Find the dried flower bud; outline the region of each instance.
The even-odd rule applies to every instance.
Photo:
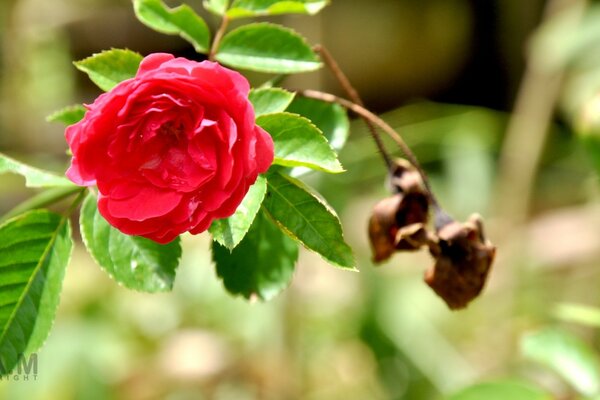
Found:
[[[374,262],[378,263],[386,260],[397,250],[405,250],[410,251],[418,249],[426,243],[427,233],[425,227],[428,217],[429,201],[420,175],[412,165],[404,160],[398,160],[391,171],[390,176],[390,182],[397,194],[379,201],[374,208],[369,223],[369,233]]]
[[[495,247],[484,237],[482,221],[479,215],[472,215],[466,223],[462,224],[456,221],[446,224],[437,232],[438,240],[430,243],[430,252],[436,260],[436,264],[425,273],[425,281],[447,304],[452,310],[466,307],[469,302],[480,294],[483,288],[495,255]]]

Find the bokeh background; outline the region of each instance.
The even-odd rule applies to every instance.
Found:
[[[576,0],[335,0],[318,17],[291,16],[274,19],[304,33],[311,42],[327,45],[370,107],[398,129],[420,158],[445,209],[460,220],[477,211],[485,217],[488,236],[498,247],[498,257],[483,295],[464,311],[450,312],[421,279],[431,261],[427,254],[399,254],[379,268],[371,263],[366,227],[371,207],[386,194],[384,183],[385,169],[360,120],[352,122],[349,142],[340,157],[348,172],[338,176],[312,175],[306,178],[320,190],[341,215],[347,239],[358,257],[360,273],[342,271],[303,251],[291,287],[269,303],[251,303],[227,294],[213,271],[207,235],[183,236],[184,254],[173,293],[151,295],[133,292],[111,281],[79,244],[68,269],[56,322],[39,356],[37,380],[1,380],[0,397],[8,399],[311,399],[442,399],[473,383],[502,378],[519,379],[543,388],[560,399],[576,399],[572,387],[558,375],[523,356],[520,343],[525,334],[548,327],[559,327],[595,350],[600,348],[598,329],[571,322],[579,318],[572,305],[600,306],[600,188],[593,147],[600,120],[600,13],[595,3]],[[46,115],[68,104],[93,101],[100,91],[72,66],[72,62],[111,47],[132,49],[143,54],[164,51],[200,60],[183,40],[151,31],[136,20],[129,0],[0,0],[0,150],[16,158],[54,171],[64,171],[68,161],[62,126],[45,122]],[[18,176],[0,176],[0,215],[31,195]],[[342,94],[327,70],[291,78],[283,85],[318,89]],[[199,0],[188,1],[215,29],[219,20],[203,11]],[[258,84],[265,76],[248,75]]]

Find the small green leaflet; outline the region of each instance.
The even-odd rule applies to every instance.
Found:
[[[179,238],[168,244],[162,245],[142,237],[126,235],[110,225],[98,211],[95,196],[91,194],[85,199],[81,212],[80,222],[83,241],[89,252],[100,266],[112,277],[118,282],[131,289],[147,292],[162,292],[171,290],[181,254],[181,248]]]
[[[197,52],[202,53],[208,53],[210,46],[210,31],[204,20],[190,7],[186,3],[172,9],[168,7],[160,0],[134,0],[134,8],[137,18],[145,25],[159,32],[172,35],[178,35],[192,44]]]
[[[233,250],[245,236],[253,222],[255,217],[259,210],[265,195],[267,186],[267,182],[265,177],[259,176],[256,181],[250,188],[248,192],[234,214],[230,217],[214,221],[209,230],[214,240],[230,250]]]
[[[280,88],[262,88],[258,89],[252,89],[249,94],[249,99],[253,106],[255,113],[255,118],[265,114],[283,112],[290,104],[294,98],[295,94]]]
[[[282,166],[295,167],[301,166],[332,173],[339,173],[345,171],[337,159],[337,154],[330,146],[322,132],[307,119],[298,115],[289,113],[277,113],[260,116],[255,122],[268,132],[273,138],[275,150],[275,158],[274,163]]]
[[[73,246],[69,219],[45,210],[35,210],[10,219],[0,226],[0,375],[5,375],[11,372],[24,354],[29,354],[37,350],[44,342],[52,325],[59,301],[65,270],[69,262]]]
[[[236,68],[272,73],[295,73],[312,71],[320,68],[321,64],[317,57],[303,37],[294,31],[279,25],[268,23],[254,23],[245,25],[230,32],[224,36],[216,55],[217,61]]]
[[[298,255],[298,246],[296,242],[285,235],[263,212],[259,212],[247,234],[237,247],[231,251],[217,242],[213,242],[212,252],[218,276],[222,279],[225,287],[230,293],[250,298],[256,296],[263,300],[271,299],[288,286],[293,274],[294,268]]]
[[[288,235],[301,243],[309,249],[319,254],[330,263],[343,268],[355,268],[355,260],[351,249],[344,240],[341,224],[337,216],[331,208],[307,186],[295,179],[277,172],[267,175],[267,194],[263,202],[263,206],[269,214]]]
[[[448,398],[448,400],[552,400],[553,396],[538,388],[530,384],[514,380],[502,380],[491,382],[479,383],[464,389]]]
[[[227,10],[228,4],[231,0],[203,0],[203,4],[204,8],[213,13],[220,16],[223,16]]]
[[[233,19],[238,18],[260,16],[265,16],[283,14],[309,14],[314,15],[323,9],[328,3],[328,1],[322,0],[289,0],[285,1],[277,0],[234,0],[231,6],[226,13],[228,17]]]
[[[0,174],[9,172],[18,174],[24,177],[26,182],[26,187],[41,187],[74,186],[72,182],[61,176],[56,175],[53,173],[29,166],[13,159],[1,153],[0,154]]]
[[[87,110],[82,104],[78,104],[76,105],[68,106],[53,113],[49,115],[46,119],[49,122],[60,122],[66,125],[71,125],[76,123],[82,120]]]
[[[143,58],[140,54],[129,50],[121,49],[112,49],[95,54],[85,59],[73,63],[77,68],[88,75],[91,80],[101,89],[105,91],[109,91],[119,83],[123,81],[134,77]]]
[[[552,328],[546,329],[526,335],[521,342],[521,350],[524,356],[550,368],[561,376],[574,387],[580,394],[591,397],[600,395],[600,360],[594,349],[577,337],[567,332]]]

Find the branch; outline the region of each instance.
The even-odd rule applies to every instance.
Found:
[[[319,44],[313,47],[314,51],[320,54],[321,58],[337,80],[340,85],[349,97],[351,101],[364,108],[364,104],[357,91],[351,84],[349,80],[330,53],[324,46]],[[391,157],[384,147],[383,142],[374,125],[368,118],[361,116],[365,122],[375,143],[389,170],[393,164]]]
[[[443,212],[431,188],[428,177],[420,165],[416,157],[402,138],[393,128],[382,119],[362,106],[345,99],[336,96],[331,94],[313,90],[302,90],[297,92],[299,95],[331,103],[336,103],[357,114],[382,130],[395,141],[405,155],[408,160],[412,163],[419,173],[428,192],[431,204],[436,208],[436,212]]]

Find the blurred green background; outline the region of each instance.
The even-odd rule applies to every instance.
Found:
[[[27,381],[10,377],[0,382],[1,399],[345,399],[441,399],[478,382],[508,378],[529,383],[560,399],[592,398],[600,393],[600,338],[595,307],[600,307],[600,183],[600,10],[594,2],[567,0],[487,0],[335,0],[317,17],[295,16],[276,19],[328,47],[364,98],[368,107],[378,112],[404,136],[430,174],[437,196],[450,214],[464,220],[472,211],[484,215],[488,234],[499,250],[485,293],[464,311],[450,312],[421,279],[431,260],[426,254],[399,254],[381,268],[371,265],[366,226],[372,206],[385,195],[384,168],[361,121],[353,121],[349,143],[339,156],[348,172],[338,176],[312,175],[306,178],[321,191],[341,215],[347,239],[356,251],[360,273],[337,270],[314,255],[303,251],[291,287],[269,303],[251,303],[227,295],[211,266],[208,235],[183,236],[184,254],[173,293],[152,295],[132,292],[117,285],[78,246],[68,269],[57,318],[47,343],[38,354],[38,374]],[[182,39],[157,34],[136,21],[129,0],[0,0],[0,150],[16,158],[54,171],[64,171],[68,162],[62,126],[47,123],[44,116],[68,104],[92,101],[100,93],[70,62],[111,47],[126,47],[144,54],[162,51],[199,59]],[[18,176],[0,176],[0,215],[31,195]],[[284,86],[312,88],[342,94],[327,70],[289,78]],[[550,345],[537,357],[523,338],[548,326],[560,332],[556,359]],[[199,0],[189,0],[214,28],[219,20],[201,10]],[[250,79],[258,83],[265,77],[252,75]],[[468,398],[493,399],[488,394]]]

